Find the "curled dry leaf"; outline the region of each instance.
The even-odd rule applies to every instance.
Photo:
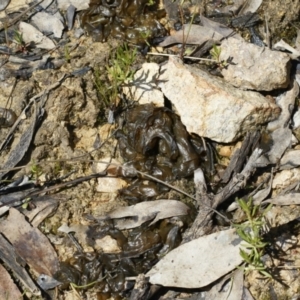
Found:
[[[296,49],[291,46],[287,43],[281,39],[280,41],[276,43],[273,47],[274,50],[278,50],[280,51],[282,50],[290,52],[290,54],[289,54],[292,59],[296,59],[300,56],[300,52],[298,48]]]
[[[48,239],[36,228],[34,228],[25,220],[25,216],[15,209],[11,207],[8,218],[0,222],[0,231],[10,242],[14,247],[16,252],[30,267],[34,271],[39,274],[45,274],[51,276],[58,270],[58,259],[56,253]]]
[[[122,207],[117,209],[103,217],[97,218],[101,220],[107,218],[114,219],[115,225],[119,229],[128,229],[137,227],[146,222],[152,220],[151,225],[160,220],[163,219],[187,214],[189,210],[189,207],[183,203],[179,201],[173,200],[157,200],[153,201],[150,201],[139,203],[135,205],[126,207]]]
[[[157,263],[146,275],[150,277],[150,283],[168,286],[186,288],[200,288],[213,282],[232,270],[243,261],[239,253],[242,241],[234,229],[230,229],[199,238],[182,245],[170,252]]]

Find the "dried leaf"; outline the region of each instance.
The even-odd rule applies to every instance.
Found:
[[[166,286],[188,288],[200,288],[211,283],[232,270],[243,261],[239,253],[242,241],[237,234],[235,229],[230,229],[199,238],[182,245],[170,252],[157,263],[146,275],[150,277],[150,283]]]
[[[209,40],[220,41],[224,36],[213,29],[202,26],[201,25],[185,24],[182,28],[181,30],[177,31],[172,35],[168,36],[163,42],[159,44],[159,46],[164,47],[174,44],[182,44],[184,43],[189,44],[202,45]]]
[[[271,131],[273,131],[276,129],[281,128],[285,128],[289,124],[294,107],[296,97],[298,96],[299,92],[299,88],[298,83],[294,79],[293,85],[289,90],[276,97],[276,104],[281,108],[281,112],[278,118],[272,122],[268,123],[267,129]]]
[[[36,295],[41,295],[40,291],[31,278],[27,272],[23,265],[27,264],[22,260],[22,259],[15,251],[14,247],[4,238],[2,234],[0,234],[0,259],[10,268],[18,279],[24,286],[24,287],[32,293]],[[0,294],[1,296],[1,291],[2,289],[0,287]],[[5,299],[1,297],[0,299]],[[0,274],[2,273],[1,271]]]
[[[201,15],[200,18],[203,26],[207,28],[209,28],[215,31],[220,34],[225,38],[226,37],[232,37],[240,39],[244,39],[232,29],[228,27],[223,24],[213,21]]]
[[[245,0],[245,1],[240,11],[239,10],[239,15],[246,14],[248,12],[252,12],[252,13],[256,12],[262,3],[262,0]]]
[[[288,150],[281,159],[280,162],[280,170],[290,169],[298,167],[300,164],[300,150]]]
[[[210,291],[205,294],[205,298],[208,299],[228,300],[226,299],[234,300],[240,300],[242,299],[243,289],[243,281],[244,277],[243,270],[239,269],[237,269],[234,273],[226,276],[220,281],[215,285],[214,285]]]
[[[35,208],[31,210],[25,210],[21,212],[26,216],[33,227],[38,227],[41,222],[52,213],[56,210],[58,205],[58,201],[54,198],[48,195],[44,196],[41,196],[37,197],[31,201],[35,206]]]
[[[288,205],[299,205],[300,203],[300,193],[288,193],[290,194],[281,195],[277,196],[274,198],[264,201],[264,203],[270,203],[275,205],[279,205],[283,206]]]
[[[29,223],[25,220],[25,216],[15,209],[11,207],[8,218],[0,222],[0,230],[15,248],[16,253],[22,258],[23,258],[30,267],[33,270],[39,274],[45,274],[51,276],[58,270],[58,259],[56,253],[48,239],[36,228],[31,227]]]
[[[267,154],[271,163],[277,163],[282,156],[286,150],[291,144],[292,137],[292,133],[290,129],[286,128],[281,128],[283,129],[278,129],[273,132],[272,133],[272,139],[274,144],[273,145],[271,149]]]
[[[152,220],[151,225],[160,220],[163,219],[181,215],[185,215],[189,212],[189,207],[183,203],[179,201],[173,200],[156,200],[154,201],[150,201],[139,203],[135,205],[126,207],[122,207],[110,213],[103,217],[97,218],[101,220],[108,218],[115,219],[115,226],[120,229],[127,229],[134,228],[139,226],[145,222]],[[129,218],[127,219],[121,219],[123,218]]]
[[[14,283],[11,277],[4,267],[1,264],[0,267],[0,299],[11,300],[21,299],[22,297],[21,293],[17,287]]]
[[[291,46],[287,43],[281,39],[280,41],[276,43],[273,47],[273,50],[280,50],[278,51],[284,50],[288,51],[292,54],[289,54],[292,59],[296,59],[300,56],[300,52],[299,49],[296,49]]]

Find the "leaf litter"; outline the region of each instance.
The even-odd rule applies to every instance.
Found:
[[[210,207],[215,209],[237,192],[245,188],[246,181],[250,179],[252,174],[259,165],[269,166],[278,163],[280,167],[295,168],[298,154],[296,149],[291,149],[292,131],[288,126],[292,128],[291,118],[295,99],[298,93],[298,86],[295,82],[291,91],[279,95],[278,100],[279,104],[281,97],[285,100],[281,106],[283,112],[275,127],[279,127],[271,135],[271,147],[267,152],[259,151],[249,152],[249,161],[244,153],[237,154],[241,162],[239,167],[231,166],[227,182],[223,189],[219,190],[220,194],[211,194],[209,183],[201,177],[195,181],[196,189],[196,196],[191,196],[200,209],[195,224],[184,234],[183,244],[174,250],[164,252],[163,257],[148,273],[150,281],[168,286],[200,288],[212,283],[233,269],[242,262],[237,249],[241,245],[238,243],[231,248],[232,241],[239,240],[233,229],[224,230],[204,236],[202,234],[211,232],[212,211]],[[58,259],[48,239],[36,228],[40,224],[48,224],[42,221],[56,209],[57,200],[46,197],[38,200],[45,201],[45,211],[41,210],[41,215],[35,211],[31,214],[26,211],[29,221],[33,222],[31,226],[15,208],[10,208],[6,219],[1,220],[1,232],[13,246],[10,251],[15,251],[20,255],[15,260],[20,262],[21,269],[25,270],[22,266],[28,264],[31,270],[40,275],[37,281],[43,289],[53,288],[59,283],[52,278],[58,267]],[[187,206],[181,202],[167,199],[144,202],[121,209],[108,210],[103,219],[99,218],[97,222],[105,221],[115,218],[115,225],[121,229],[129,229],[133,226],[142,227],[146,231],[148,226],[152,226],[154,222],[161,224],[169,224],[165,219],[187,214],[188,210]],[[200,45],[212,40],[214,44],[228,35],[231,29],[216,22],[206,20],[202,16],[203,28],[186,25],[184,31],[187,37],[185,42]],[[272,198],[263,201],[271,193],[272,179],[262,191],[260,195],[256,194],[257,199],[266,203],[273,202],[274,205],[297,205],[297,193],[288,193],[284,195],[272,195]],[[240,299],[243,285],[243,274],[240,269],[233,272],[232,278],[229,282],[230,299]],[[262,1],[247,1],[239,14],[249,11],[256,12]],[[31,281],[23,274],[18,278],[25,278],[22,282],[33,293],[38,293]],[[21,158],[25,155],[33,136],[35,120],[32,124],[26,146]],[[211,297],[221,299],[228,296],[225,288],[222,296],[211,289]],[[141,251],[129,254],[129,257],[146,253],[153,245],[148,249],[145,242]],[[84,252],[77,256],[86,262],[82,264],[88,266],[88,257]],[[182,31],[177,38],[173,36],[173,42],[181,44],[182,40]],[[175,226],[167,233],[170,239],[175,236],[172,232],[180,230]],[[250,136],[250,144],[255,148],[257,141],[256,137]],[[18,158],[6,168],[15,167],[19,162]],[[44,189],[35,182],[34,193],[38,193],[38,189]],[[189,259],[190,270],[182,264]],[[167,206],[172,204],[172,208],[177,207],[176,211],[170,211]],[[17,266],[13,266],[17,274],[21,274]],[[198,33],[202,32],[203,39],[199,40]],[[170,263],[171,267],[161,267],[161,265]],[[298,188],[291,183],[291,190]],[[111,226],[107,225],[107,230],[111,233]],[[53,181],[53,190],[58,188]],[[240,10],[242,4],[235,3]],[[52,191],[47,186],[44,191]],[[24,201],[26,197],[24,193],[21,197]],[[4,239],[2,245],[9,243]],[[219,241],[225,241],[226,247]],[[38,256],[38,265],[34,262]],[[40,203],[36,202],[37,211]],[[110,198],[106,195],[105,202]],[[94,264],[97,260],[90,259]],[[188,283],[187,278],[193,277]],[[71,212],[76,215],[76,209]],[[91,233],[85,237],[92,237]],[[93,176],[86,179],[92,180]],[[174,269],[174,263],[178,266]],[[21,203],[17,201],[16,206]],[[114,259],[125,259],[119,257]],[[20,234],[15,234],[16,230]],[[5,256],[1,256],[3,261]],[[27,252],[22,251],[26,248]],[[15,194],[16,198],[20,197]]]

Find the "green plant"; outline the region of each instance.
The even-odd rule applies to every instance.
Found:
[[[17,46],[17,51],[19,52],[26,53],[28,51],[29,43],[25,43],[24,39],[23,38],[23,34],[17,30],[15,30],[14,33],[13,41]]]
[[[64,55],[66,62],[68,62],[69,63],[71,59],[70,51],[68,46],[66,44],[64,47]]]
[[[106,107],[113,105],[117,106],[117,101],[119,92],[121,87],[129,81],[133,79],[134,71],[132,66],[136,60],[137,54],[137,49],[129,49],[126,43],[118,47],[111,55],[110,60],[109,66],[106,67],[106,74],[101,74],[100,68],[96,68],[94,72],[94,82],[101,100],[103,101]]]
[[[40,182],[39,181],[39,177],[42,175],[43,171],[41,166],[34,161],[33,160],[31,167],[31,176],[36,183]]]
[[[214,59],[218,67],[222,69],[227,67],[228,63],[228,61],[221,61],[220,57],[221,53],[221,47],[218,46],[214,44],[212,49],[210,51],[210,56],[211,54],[213,61]]]
[[[264,241],[263,235],[263,231],[266,224],[265,219],[265,214],[271,209],[271,205],[264,209],[265,210],[261,210],[260,206],[254,205],[251,197],[247,202],[242,199],[238,199],[236,200],[239,205],[245,214],[247,221],[242,224],[233,224],[236,228],[238,235],[248,244],[244,245],[244,250],[240,248],[240,254],[246,264],[244,270],[246,273],[255,270],[259,271],[263,275],[270,278],[273,277],[267,271],[266,267],[262,259],[265,249],[268,243]]]
[[[150,49],[151,46],[149,42],[149,38],[151,37],[151,31],[149,30],[145,30],[147,31],[142,31],[141,30],[140,35]]]

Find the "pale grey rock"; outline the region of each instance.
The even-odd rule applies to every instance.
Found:
[[[35,25],[40,31],[48,33],[53,33],[54,37],[59,38],[61,38],[64,27],[63,23],[61,21],[58,16],[52,15],[48,13],[43,11],[44,12],[39,12],[35,14],[32,18],[32,20]]]
[[[220,61],[227,61],[227,59],[232,59],[230,63],[222,70],[222,74],[225,80],[235,86],[240,88],[261,91],[269,91],[280,88],[286,88],[289,83],[290,58],[289,55],[278,51],[273,51],[267,48],[258,46],[239,40],[232,38],[228,38],[222,42],[221,46]]]
[[[166,97],[170,100],[180,115],[183,122],[189,132],[193,132],[201,136],[209,138],[218,142],[228,143],[234,141],[247,132],[257,129],[258,125],[273,120],[279,116],[280,112],[280,108],[258,93],[251,91],[245,91],[235,88],[220,78],[212,76],[206,72],[197,68],[183,64],[177,57],[170,57],[169,62],[165,65],[161,67],[161,74],[158,81],[162,91]]]
[[[135,73],[133,81],[129,82],[123,89],[124,94],[131,100],[137,101],[141,104],[146,104],[153,103],[158,106],[164,106],[164,96],[162,92],[157,88],[157,79],[159,75],[159,65],[155,63],[143,63],[142,68]]]

